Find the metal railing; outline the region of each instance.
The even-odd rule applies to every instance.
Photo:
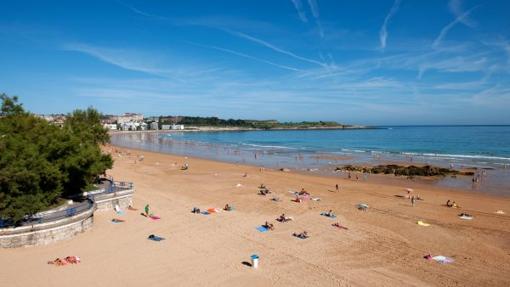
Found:
[[[58,208],[53,211],[42,212],[27,218],[20,222],[16,225],[12,222],[8,220],[0,220],[0,228],[27,226],[44,223],[53,222],[79,214],[94,208],[95,198],[97,196],[114,194],[116,192],[133,189],[133,182],[107,182],[109,183],[103,188],[87,193],[86,200],[79,202],[72,203],[64,208]]]
[[[32,225],[53,222],[70,217],[80,214],[94,208],[94,202],[88,198],[87,200],[69,205],[64,209],[59,209],[55,211],[51,211],[35,215],[27,218],[20,222],[16,225],[12,222],[6,221],[0,222],[0,228],[11,227],[30,226]]]

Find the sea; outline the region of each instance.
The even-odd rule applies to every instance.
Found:
[[[332,176],[343,176],[335,171],[336,167],[351,164],[367,165],[392,163],[419,164],[427,164],[458,169],[473,168],[481,180],[474,184],[471,178],[462,177],[437,179],[436,184],[443,186],[510,196],[510,125],[498,126],[383,126],[365,129],[237,131],[218,131],[208,132],[202,131],[146,132],[116,133],[112,135],[111,142],[117,146],[217,160],[235,163],[248,164],[272,168],[286,168],[306,172],[314,172]]]

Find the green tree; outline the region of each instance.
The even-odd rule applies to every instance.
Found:
[[[10,219],[18,223],[27,215],[31,215],[47,208],[63,196],[71,196],[81,193],[84,188],[93,183],[96,177],[112,167],[113,162],[110,156],[102,153],[100,145],[109,142],[108,132],[100,125],[100,114],[92,108],[85,110],[77,110],[68,116],[62,129],[47,122],[47,121],[25,111],[16,98],[1,94],[2,105],[0,111],[0,219]]]

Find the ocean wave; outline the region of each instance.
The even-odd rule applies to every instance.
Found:
[[[489,160],[493,161],[497,160],[510,161],[509,157],[494,156],[484,155],[476,155],[454,154],[428,153],[410,152],[394,152],[390,151],[370,150],[346,149],[342,148],[341,151],[346,152],[364,153],[379,154],[393,154],[409,156],[426,157],[430,158],[453,159],[466,159],[485,160]]]
[[[351,149],[342,148],[341,151],[346,152],[353,152],[360,153],[364,153],[369,152],[365,150]]]
[[[290,147],[285,146],[269,145],[261,145],[253,144],[243,143],[240,145],[250,146],[260,148],[266,148],[283,149],[295,149]]]

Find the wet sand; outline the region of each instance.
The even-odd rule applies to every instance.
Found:
[[[44,246],[14,249],[0,249],[0,281],[2,286],[317,286],[510,286],[510,198],[407,183],[403,185],[357,181],[266,169],[255,167],[107,146],[108,151],[121,151],[113,154],[115,165],[108,173],[121,181],[133,181],[136,187],[134,202],[139,211],[125,211],[125,223],[113,224],[109,221],[116,216],[113,211],[96,214],[93,228],[73,239]],[[82,264],[59,267],[45,264],[49,260],[69,255],[81,256]],[[206,215],[193,214],[189,211],[195,206],[204,209],[213,207],[222,208],[227,202],[235,207],[235,211]],[[289,191],[297,191],[305,189],[321,201],[292,202],[293,196]],[[158,221],[149,220],[139,214],[146,202],[162,219]],[[423,258],[426,254],[450,256],[455,262],[443,265]],[[425,200],[412,207],[409,200],[394,195],[405,196],[408,187]],[[261,257],[259,269],[253,269],[244,264],[254,252]],[[276,226],[274,231],[260,233],[254,228],[268,220]],[[267,196],[257,195],[258,187],[263,182],[273,193]],[[311,237],[305,240],[296,239],[290,234],[307,230]],[[295,218],[291,222],[281,223],[274,221],[282,213]],[[454,200],[463,208],[457,210],[443,206],[448,199]],[[320,216],[321,212],[332,209],[338,216],[335,220]],[[464,211],[474,216],[472,221],[463,221],[456,215]],[[157,243],[146,239],[150,233],[167,239]],[[363,202],[370,206],[366,212],[357,210],[355,205]],[[341,230],[330,225],[337,221],[349,229]],[[418,220],[430,223],[429,228],[417,225]],[[186,161],[190,167],[186,172],[179,169]],[[280,197],[280,202],[270,201],[273,196]],[[505,215],[495,214],[496,210],[505,210]],[[336,183],[340,185],[340,192],[334,191]],[[143,154],[143,161],[135,160]]]

